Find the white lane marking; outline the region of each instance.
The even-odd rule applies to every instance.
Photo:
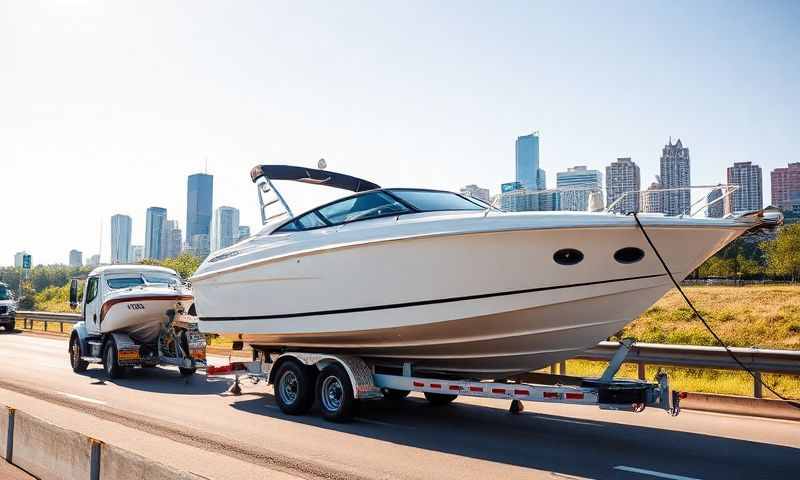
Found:
[[[649,470],[632,467],[624,466],[615,466],[614,469],[624,471],[646,475],[654,476],[655,477],[673,480],[700,480],[696,478],[684,476],[665,473]]]
[[[536,419],[551,421],[553,421],[583,425],[593,426],[598,427],[602,425],[594,423],[580,421],[574,420],[554,418],[538,416],[535,416]]]
[[[94,399],[77,395],[59,391],[55,392],[66,397],[85,402],[94,404],[103,405],[107,405],[107,402]]]

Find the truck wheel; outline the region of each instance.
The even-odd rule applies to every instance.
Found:
[[[105,345],[103,360],[104,371],[109,379],[115,379],[123,377],[125,372],[124,367],[120,366],[118,362],[117,349],[115,342],[112,340],[108,340]]]
[[[458,395],[436,393],[430,392],[424,392],[424,395],[427,401],[433,405],[445,405],[450,403],[456,399]]]
[[[343,367],[337,364],[331,364],[324,368],[320,373],[317,380],[317,386],[316,390],[317,396],[320,401],[320,408],[325,419],[338,422],[349,421],[356,413],[357,402],[354,398],[353,389],[349,376]]]
[[[8,331],[12,332],[16,330],[15,325],[15,320],[11,320],[7,325],[6,327],[6,331]]]
[[[408,390],[399,390],[386,388],[382,390],[383,398],[390,400],[400,400],[407,397],[411,392]]]
[[[73,335],[70,341],[69,353],[70,355],[70,361],[72,368],[75,373],[80,373],[86,371],[89,363],[81,359],[82,353],[81,351],[79,338],[75,335]]]
[[[275,377],[274,388],[274,394],[276,402],[280,409],[285,413],[291,415],[298,415],[306,413],[310,410],[314,400],[314,379],[308,368],[294,360],[287,360],[280,367]]]

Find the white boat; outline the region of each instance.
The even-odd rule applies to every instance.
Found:
[[[264,228],[258,234],[229,248],[212,253],[191,279],[201,331],[233,335],[262,351],[284,350],[350,353],[393,367],[409,361],[416,370],[491,378],[537,369],[573,356],[617,332],[672,288],[672,283],[631,216],[610,213],[558,212],[505,213],[479,201],[450,192],[416,189],[382,189],[372,182],[336,173],[299,167],[266,165],[254,168],[250,175],[258,187]],[[718,219],[639,214],[639,218],[677,280],[683,279],[703,261],[748,230],[767,221],[761,213]],[[276,190],[272,180],[292,180],[347,189],[355,194],[295,216]]]
[[[182,282],[175,270],[156,266],[134,265],[111,265],[97,268],[90,273],[87,283],[86,303],[90,305],[99,301],[99,309],[92,315],[96,318],[86,318],[87,328],[94,333],[105,333],[118,332],[127,333],[132,339],[142,342],[149,342],[156,339],[167,317],[167,310],[181,308],[188,311],[193,303],[192,291]]]

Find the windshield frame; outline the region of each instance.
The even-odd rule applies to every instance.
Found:
[[[487,211],[486,207],[459,193],[445,190],[418,188],[382,188],[357,193],[339,198],[313,208],[285,221],[275,228],[270,234],[289,234],[300,232],[310,231],[364,221],[396,216],[421,213],[448,211],[463,212],[472,212]],[[408,209],[403,212],[393,212],[378,216],[357,219],[343,222],[333,223],[329,221],[322,215],[318,213],[321,209],[337,203],[376,192],[384,193]],[[479,207],[475,209],[455,209],[421,210],[401,198],[397,195],[392,191],[414,191],[443,193],[457,196]],[[281,230],[286,226],[295,222],[306,215],[314,215],[325,223],[322,225],[306,228],[300,228],[292,230]]]
[[[4,295],[0,295],[0,301],[15,301],[14,292],[11,288],[4,284],[3,284],[1,285],[0,286],[0,291],[4,291],[5,293]]]

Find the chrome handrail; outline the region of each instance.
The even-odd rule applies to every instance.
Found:
[[[640,191],[628,191],[619,196],[616,200],[606,207],[606,213],[614,213],[614,208],[630,195],[637,195],[641,200],[642,194],[648,194],[702,189],[721,190],[722,194],[717,198],[712,201],[708,201],[707,195],[702,197],[691,204],[684,213],[680,214],[681,217],[685,215],[692,217],[712,205],[724,200],[732,195],[740,186],[736,184],[719,184],[715,185],[702,185],[682,187],[642,190]],[[693,211],[693,207],[702,203],[700,207]]]

